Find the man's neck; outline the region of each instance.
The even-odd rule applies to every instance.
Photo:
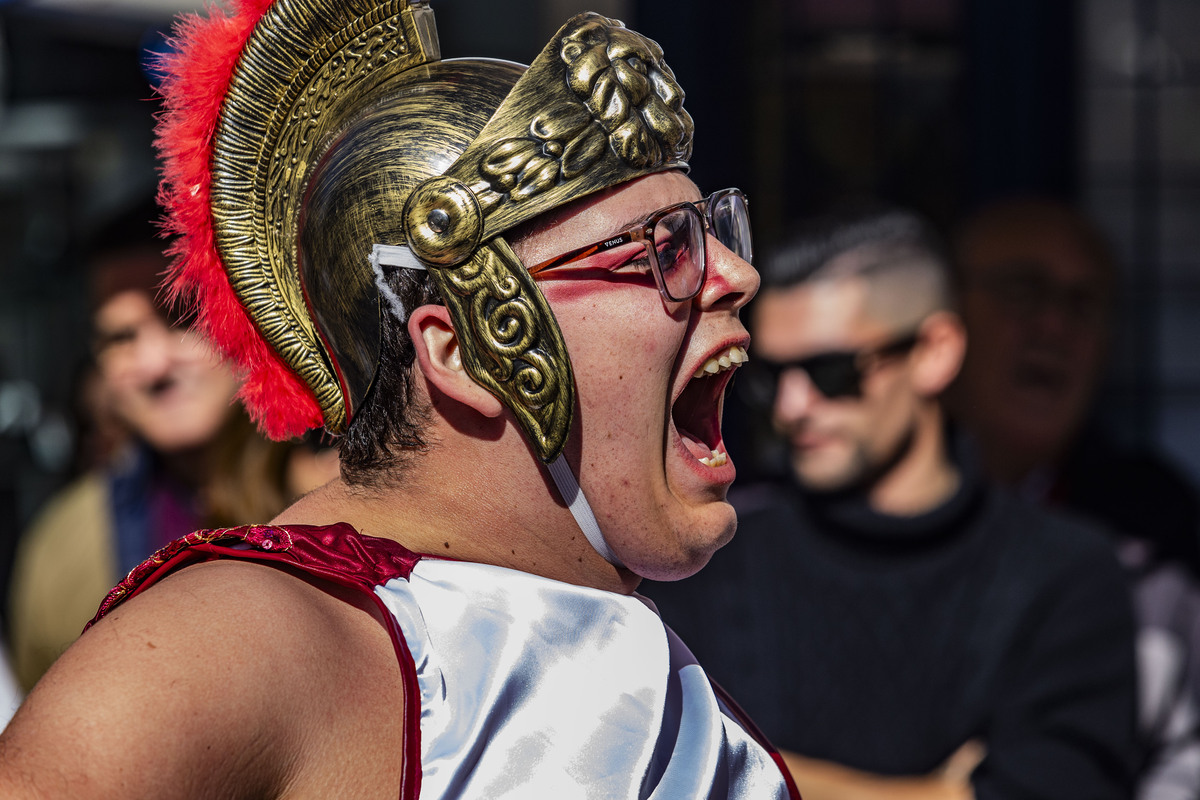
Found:
[[[633,592],[640,579],[609,564],[591,547],[536,460],[525,450],[510,465],[504,462],[501,448],[487,447],[474,458],[463,459],[461,448],[452,461],[445,454],[454,452],[450,446],[435,445],[427,452],[415,457],[391,483],[377,487],[354,486],[338,479],[305,496],[275,519],[279,524],[328,524],[345,521],[361,533],[395,540],[414,552],[496,565],[571,583],[624,593]]]
[[[908,450],[899,461],[873,484],[867,494],[868,504],[877,513],[892,516],[917,516],[931,511],[947,502],[961,485],[961,472],[948,454],[942,416],[939,409],[926,409],[919,420]]]

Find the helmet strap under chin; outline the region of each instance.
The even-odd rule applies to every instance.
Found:
[[[593,548],[612,565],[622,569],[624,565],[607,543],[586,497],[582,491],[564,455],[560,454],[547,467],[560,493],[567,505],[576,522]]]

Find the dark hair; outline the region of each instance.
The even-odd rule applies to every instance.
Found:
[[[949,261],[946,248],[940,237],[929,223],[913,212],[895,208],[881,208],[826,215],[801,224],[794,235],[765,259],[761,268],[763,289],[777,289],[788,288],[812,279],[865,276],[888,265],[890,254],[907,259],[916,257],[929,262],[945,276],[949,273]],[[884,251],[883,258],[863,262],[835,274],[825,268],[838,256],[854,250],[868,247]]]
[[[381,302],[381,341],[379,362],[374,378],[361,406],[354,415],[340,443],[341,476],[348,484],[366,487],[383,486],[397,479],[405,462],[415,453],[424,451],[429,445],[422,432],[429,419],[429,407],[414,401],[415,349],[405,325]],[[387,276],[389,286],[407,309],[442,302],[427,272],[408,269],[396,269]]]

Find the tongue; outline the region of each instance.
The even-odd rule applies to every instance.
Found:
[[[712,453],[712,448],[708,445],[687,431],[679,430],[680,436],[685,446],[696,459],[711,457]]]

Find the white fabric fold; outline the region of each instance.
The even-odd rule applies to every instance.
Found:
[[[426,558],[419,562],[407,580],[396,578],[375,590],[398,622],[416,667],[421,707],[422,800],[461,798],[595,798],[599,800],[662,800],[787,798],[781,773],[771,758],[718,701],[706,677],[689,652],[644,599],[578,586],[489,565]]]

